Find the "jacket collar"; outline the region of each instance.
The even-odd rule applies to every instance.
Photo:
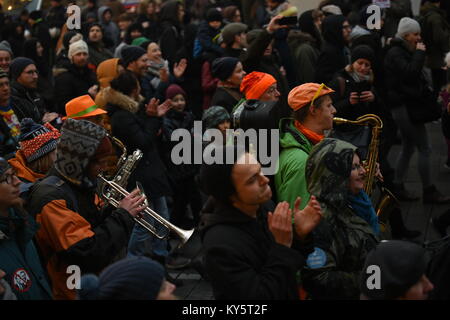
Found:
[[[138,112],[139,108],[139,102],[138,102],[134,100],[130,97],[120,92],[115,90],[110,87],[103,89],[105,90],[106,104],[113,105],[119,108],[130,112],[134,114]]]

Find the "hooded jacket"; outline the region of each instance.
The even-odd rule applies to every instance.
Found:
[[[139,103],[128,96],[111,88],[106,88],[107,104],[107,110],[110,117],[111,126],[113,135],[125,143],[127,150],[131,153],[139,148],[143,153],[143,157],[139,162],[129,180],[129,186],[135,186],[137,181],[141,182],[147,195],[152,198],[157,198],[171,194],[171,191],[167,177],[167,170],[161,159],[158,147],[159,135],[162,125],[162,119],[155,117],[150,117],[145,114],[144,110],[140,109]]]
[[[395,108],[403,105],[407,106],[421,100],[422,94],[424,90],[426,83],[423,73],[423,69],[426,55],[425,51],[419,50],[411,50],[406,41],[400,38],[393,38],[384,61],[386,86],[387,90],[387,101],[390,108]]]
[[[37,250],[33,242],[33,238],[38,228],[36,222],[27,214],[17,208],[9,208],[9,217],[0,217],[0,269],[5,271],[6,275],[4,279],[9,283],[12,290],[19,300],[51,300],[51,289],[48,282],[47,276],[42,267]]]
[[[98,20],[103,29],[104,33],[104,36],[113,42],[113,47],[115,47],[118,45],[120,37],[120,31],[116,23],[111,20],[111,21],[107,22],[105,21],[103,16],[106,11],[108,10],[112,13],[112,9],[107,6],[103,6],[98,9]]]
[[[322,26],[324,42],[316,66],[316,82],[321,83],[328,83],[331,79],[334,73],[343,68],[350,63],[350,54],[343,37],[342,30],[342,26],[346,18],[341,15],[334,15],[326,18]]]
[[[272,202],[265,203],[260,208],[255,219],[231,206],[208,201],[208,205],[206,205],[200,226],[205,253],[204,260],[206,271],[210,278],[215,300],[294,300],[299,298],[296,277],[296,273],[304,263],[303,255],[298,251],[276,243],[267,225],[267,212],[275,210]],[[305,246],[305,254],[311,251],[309,247]]]
[[[278,161],[278,170],[275,176],[275,187],[277,194],[277,201],[287,201],[292,208],[297,197],[301,197],[302,201],[300,207],[302,209],[306,206],[309,201],[310,195],[307,189],[305,174],[306,161],[313,146],[311,142],[299,131],[295,127],[292,119],[282,119],[280,122],[280,147],[281,151]]]
[[[45,179],[34,184],[31,190],[27,207],[29,212],[41,226],[36,235],[42,258],[52,282],[54,299],[75,299],[76,295],[75,289],[69,289],[66,284],[68,278],[71,274],[66,272],[69,265],[78,265],[83,273],[97,273],[113,262],[122,249],[126,248],[130,237],[134,222],[126,210],[120,209],[101,211],[100,202],[95,192],[96,188],[96,181],[91,181],[86,172],[89,164],[106,132],[101,128],[87,121],[83,121],[83,132],[86,136],[81,140],[79,135],[72,133],[66,137],[63,127],[57,150],[57,160]],[[76,124],[81,127],[81,120]]]
[[[291,50],[293,59],[295,62],[298,85],[315,81],[315,68],[319,55],[320,51],[318,47],[317,42],[310,34],[301,31],[295,30],[290,30],[288,38],[288,43]]]
[[[353,156],[357,148],[346,142],[334,139],[325,139],[312,149],[306,164],[306,177],[309,193],[315,195],[322,207],[323,217],[319,225],[314,231],[315,252],[309,256],[303,275],[303,286],[313,299],[359,299],[359,277],[365,262],[367,253],[376,246],[379,240],[367,222],[356,214],[348,201],[349,192],[348,185],[353,163]]]

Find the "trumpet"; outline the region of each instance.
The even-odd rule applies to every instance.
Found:
[[[180,228],[174,225],[159,215],[148,206],[145,206],[142,212],[133,219],[159,239],[166,239],[173,233],[178,236],[181,241],[179,247],[183,246],[190,238],[194,232],[194,229],[186,230]],[[108,189],[107,187],[111,188],[114,192],[102,192],[102,198],[116,208],[119,206],[119,202],[116,198],[118,194],[123,198],[130,194],[129,192],[114,181],[109,181],[101,175],[98,177],[103,185],[103,190]],[[145,215],[155,220],[155,225],[153,225],[145,219]],[[159,224],[160,228],[155,227]],[[110,195],[114,194],[114,196]]]

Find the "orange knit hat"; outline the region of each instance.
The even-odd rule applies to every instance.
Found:
[[[73,99],[68,102],[65,107],[67,116],[62,118],[65,120],[68,118],[81,119],[107,113],[106,111],[98,107],[90,96],[91,95],[84,95]]]
[[[277,82],[275,78],[269,74],[255,71],[250,73],[244,77],[240,87],[240,91],[245,94],[246,99],[259,99],[270,86]]]
[[[334,90],[328,87],[324,84],[310,83],[306,83],[298,86],[291,90],[288,96],[288,103],[291,108],[296,111],[303,107],[308,105],[319,97],[335,92]]]

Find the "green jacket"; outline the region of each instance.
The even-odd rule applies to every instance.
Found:
[[[357,215],[348,200],[348,186],[353,157],[356,147],[346,142],[327,138],[315,146],[311,152],[306,165],[306,178],[309,192],[316,196],[321,205],[324,216],[319,225],[314,231],[315,251],[307,257],[307,266],[302,273],[303,286],[313,299],[359,299],[360,291],[360,277],[368,252],[376,246],[379,240],[370,226],[366,221]]]
[[[292,119],[281,119],[279,128],[280,130],[280,146],[281,150],[278,162],[278,170],[275,176],[275,185],[278,202],[287,201],[292,208],[296,199],[299,196],[302,200],[300,207],[302,210],[307,204],[310,197],[307,187],[305,176],[305,167],[308,156],[313,146],[311,142],[300,132],[295,127]]]
[[[445,54],[450,51],[450,26],[445,17],[445,12],[439,8],[430,3],[426,3],[421,10],[421,15],[422,37],[427,48],[427,66],[432,69],[439,69],[445,65],[444,60]]]

